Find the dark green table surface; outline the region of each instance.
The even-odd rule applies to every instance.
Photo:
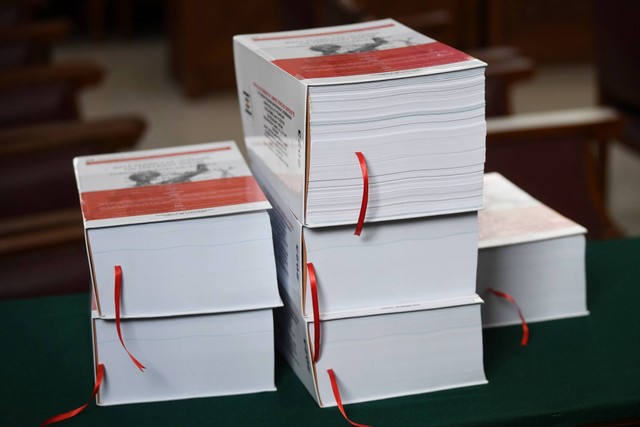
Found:
[[[587,317],[532,324],[529,347],[519,347],[520,327],[489,329],[484,333],[485,363],[488,385],[439,392],[346,406],[352,420],[377,427],[390,426],[489,426],[567,426],[640,417],[640,238],[589,243],[587,253],[588,303],[591,315]],[[0,427],[36,426],[49,416],[75,408],[87,400],[93,385],[88,294],[0,302],[0,403]],[[336,408],[320,409],[283,360],[278,357],[276,368],[276,392],[249,395],[106,407],[96,407],[93,403],[80,416],[57,425],[83,426],[347,426]]]

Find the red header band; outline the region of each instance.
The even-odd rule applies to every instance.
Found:
[[[111,190],[106,190],[80,193],[84,216],[87,221],[95,220],[167,213],[245,204],[265,201],[266,199],[252,175],[182,183],[145,186]]]
[[[191,151],[185,152],[178,152],[161,154],[144,156],[132,157],[110,159],[91,161],[86,162],[87,165],[92,165],[114,163],[123,162],[144,160],[160,158],[172,157],[186,155],[190,155],[213,152],[220,151],[226,151],[232,149],[229,145],[228,147],[222,147],[210,149],[198,150]]]
[[[316,37],[323,37],[333,35],[344,34],[358,32],[369,31],[386,28],[392,27],[396,24],[390,23],[381,25],[352,29],[312,33],[283,36],[252,37],[252,40],[257,42],[264,41],[282,40],[303,38]]]

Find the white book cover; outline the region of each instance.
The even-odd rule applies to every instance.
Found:
[[[115,321],[94,317],[92,321],[95,366],[104,365],[105,375],[97,399],[98,405],[113,405],[251,393],[275,390],[274,375],[274,338],[272,309],[241,312],[145,319],[122,319],[121,326],[127,349],[146,368],[143,373],[134,364],[119,341]]]
[[[507,301],[487,293],[485,289],[490,288],[506,293],[515,299],[527,322],[533,322],[588,315],[586,302],[585,237],[586,229],[541,203],[498,173],[490,173],[485,175],[484,188],[484,209],[479,212],[479,246],[477,292],[486,300],[483,309],[483,326],[498,326],[522,323],[515,308]]]
[[[382,20],[359,24],[276,33],[234,36],[234,58],[245,141],[250,158],[260,158],[268,167],[267,179],[301,223],[310,227],[349,224],[357,222],[363,184],[360,165],[354,153],[361,151],[366,158],[371,192],[366,221],[373,222],[472,211],[481,208],[482,180],[486,126],[484,116],[484,63],[419,33],[393,20]]]
[[[107,318],[115,318],[115,300],[116,266],[121,268],[121,317],[148,317],[249,310],[281,305],[278,294],[270,222],[266,211],[270,206],[251,173],[234,142],[221,142],[171,148],[76,158],[75,165],[86,230],[86,238],[94,290],[100,315]]]
[[[417,304],[409,309],[374,315],[366,312],[354,313],[352,317],[336,318],[321,322],[320,348],[317,362],[313,362],[315,340],[314,323],[301,317],[285,297],[285,307],[276,311],[277,346],[296,374],[321,407],[336,406],[327,370],[331,369],[335,372],[343,403],[355,403],[487,383],[483,366],[482,332],[480,314],[481,299],[474,295],[454,300],[432,301],[426,304]]]

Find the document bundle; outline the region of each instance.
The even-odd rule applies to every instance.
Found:
[[[176,399],[273,390],[273,331],[272,308],[282,305],[277,288],[270,223],[267,211],[270,206],[254,179],[234,142],[222,142],[161,149],[75,158],[74,162],[84,221],[93,286],[94,307],[92,319],[95,366],[104,365],[106,372],[97,402],[103,405]]]
[[[285,307],[276,311],[277,346],[320,406],[331,406],[486,383],[482,359],[480,299],[475,293],[478,243],[477,212],[482,205],[485,130],[484,109],[484,63],[415,32],[391,19],[361,24],[278,33],[235,36],[234,45],[238,90],[246,145],[254,175],[274,208],[270,211],[279,285]]]
[[[247,393],[274,390],[274,343],[320,407],[341,405],[487,383],[483,366],[482,327],[507,325],[544,320],[587,315],[584,255],[586,230],[548,208],[496,173],[484,175],[485,145],[484,62],[416,32],[391,19],[351,25],[234,37],[234,56],[243,128],[251,171],[233,141],[75,158],[74,165],[82,210],[92,285],[92,333],[98,405],[111,405]],[[489,290],[507,298],[492,298]]]
[[[367,221],[372,222],[473,211],[481,208],[486,126],[484,115],[484,63],[450,47],[420,34],[393,20],[389,19],[345,26],[267,34],[242,35],[234,37],[234,54],[239,97],[246,144],[266,165],[265,176],[301,224],[309,227],[352,224],[358,216],[362,183],[361,169],[355,153],[360,151],[366,159],[370,193]]]
[[[486,300],[483,309],[483,326],[497,326],[519,324],[521,319],[508,301],[487,295],[486,290],[490,288],[509,295],[516,301],[527,323],[540,321],[588,315],[586,303],[585,238],[586,229],[549,208],[496,172],[485,175],[484,192],[484,209],[479,212],[479,250],[477,283],[478,293]]]

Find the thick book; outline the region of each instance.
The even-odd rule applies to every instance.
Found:
[[[274,372],[274,337],[272,309],[237,312],[121,320],[121,329],[128,350],[146,368],[144,372],[140,372],[120,343],[115,320],[102,318],[95,311],[92,322],[95,367],[105,365],[105,377],[97,397],[97,405],[111,405],[172,400],[271,391],[275,391]]]
[[[115,315],[114,292],[114,267],[119,266],[122,272],[122,318],[134,318],[237,311],[269,308],[281,305],[277,288],[271,229],[267,211],[270,206],[233,141],[141,151],[79,157],[74,162],[83,216],[94,291],[99,316],[113,319]]]
[[[487,383],[483,366],[482,330],[480,315],[481,298],[474,295],[455,300],[433,301],[377,315],[353,312],[350,316],[323,320],[321,326],[320,348],[312,348],[316,329],[313,321],[304,319],[284,295],[285,306],[276,310],[276,345],[306,388],[322,408],[338,405],[327,370],[334,370],[343,403],[355,403]],[[313,361],[315,352],[319,352],[317,362]]]
[[[366,223],[474,211],[481,208],[486,126],[484,116],[484,63],[444,44],[416,32],[392,19],[352,25],[264,34],[234,36],[234,55],[239,99],[246,146],[251,156],[260,158],[267,166],[266,178],[300,222],[309,227],[358,223],[364,186],[369,190]]]
[[[489,294],[485,291],[490,288],[510,295],[517,303],[527,322],[533,322],[588,315],[586,300],[585,237],[586,229],[543,204],[496,172],[485,175],[484,192],[484,209],[479,212],[479,246],[477,292],[485,301],[483,309],[483,326],[501,326],[521,323],[517,311],[509,301]]]
[[[368,224],[365,233],[359,237],[354,235],[354,226],[308,228],[300,223],[264,177],[264,164],[257,158],[252,164],[253,173],[274,208],[269,211],[272,225],[278,280],[281,292],[286,294],[304,318],[312,319],[314,302],[311,281],[315,282],[319,315],[323,319],[342,316],[351,311],[387,311],[428,301],[464,297],[475,293],[478,245],[477,212],[374,223]],[[310,277],[308,264],[312,265],[314,277]]]

